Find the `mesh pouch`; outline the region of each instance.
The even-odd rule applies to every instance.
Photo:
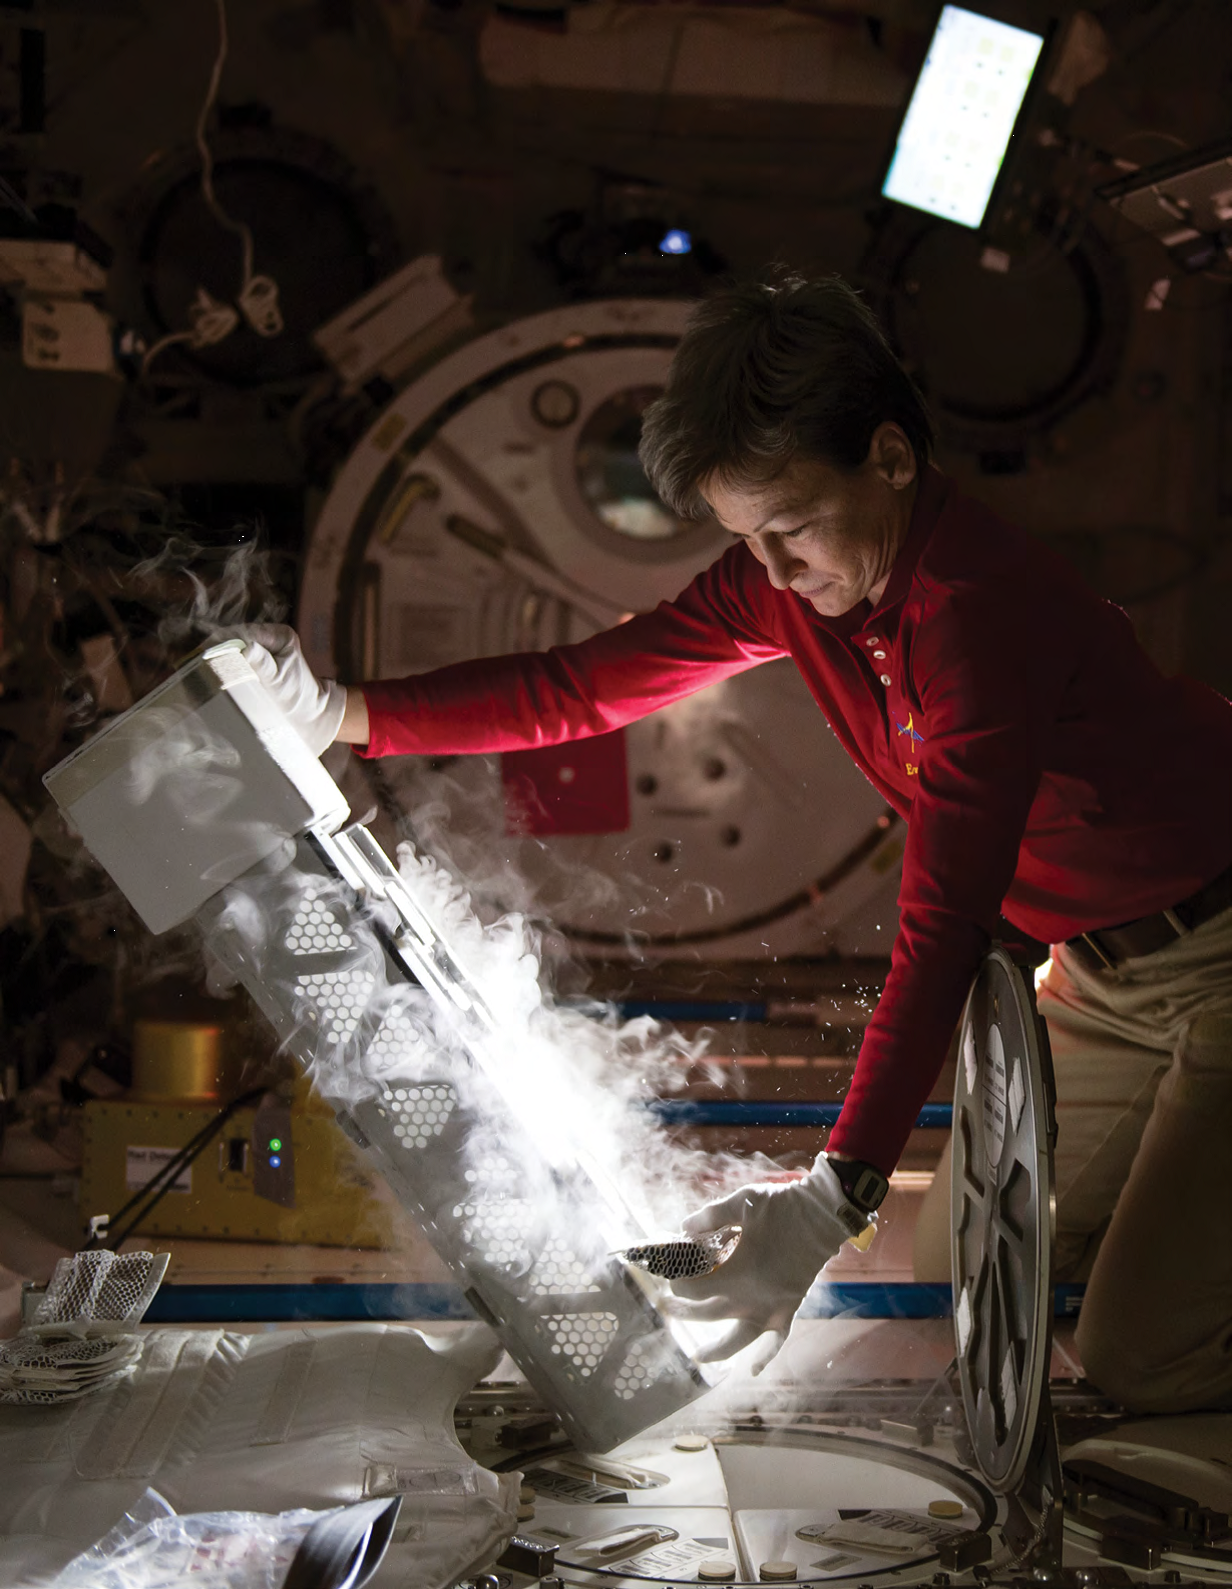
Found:
[[[0,1343],[0,1404],[48,1405],[85,1396],[129,1373],[141,1357],[144,1342],[136,1330],[166,1271],[170,1255],[141,1252],[120,1255],[107,1251],[88,1251],[59,1261],[31,1323],[10,1341]]]
[[[657,1277],[670,1281],[699,1277],[711,1273],[731,1255],[740,1239],[741,1226],[725,1226],[697,1237],[672,1237],[658,1241],[640,1244],[624,1249],[621,1257]]]
[[[15,1404],[51,1404],[79,1398],[127,1373],[137,1363],[142,1351],[142,1338],[134,1333],[88,1325],[37,1326],[0,1345],[0,1402]]]
[[[59,1261],[33,1318],[36,1325],[95,1320],[131,1326],[139,1324],[164,1277],[170,1254],[143,1252],[121,1254],[100,1250],[79,1253]]]

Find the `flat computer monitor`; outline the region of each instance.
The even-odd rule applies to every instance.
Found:
[[[1044,35],[1013,26],[960,6],[944,5],[902,123],[882,191],[885,198],[972,228],[980,227],[1044,44]]]

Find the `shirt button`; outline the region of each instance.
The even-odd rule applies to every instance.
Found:
[[[874,658],[880,660],[885,660],[887,653],[883,650],[880,649],[873,652]]]
[[[880,682],[885,686],[891,685],[892,681],[891,677],[885,673],[880,676]]]
[[[879,643],[879,637],[873,636],[866,639],[865,643],[867,647],[876,647]]]

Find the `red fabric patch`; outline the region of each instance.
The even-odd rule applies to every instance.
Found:
[[[508,834],[557,835],[588,835],[624,832],[629,828],[630,812],[625,732],[623,728],[598,736],[546,748],[506,752],[501,756],[506,828]]]

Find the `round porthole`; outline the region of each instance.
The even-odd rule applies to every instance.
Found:
[[[1033,234],[1014,257],[994,254],[977,234],[915,214],[896,214],[883,225],[866,260],[864,274],[893,344],[927,395],[947,443],[992,457],[1016,453],[1090,398],[1111,391],[1118,377],[1130,317],[1123,264],[1092,226],[1069,248],[1061,248],[1047,235]]]
[[[694,526],[675,517],[660,500],[643,470],[638,454],[643,412],[662,392],[657,386],[636,386],[617,393],[601,404],[588,418],[579,435],[575,457],[577,477],[582,494],[602,523],[612,532],[638,542],[663,542],[688,533]]]
[[[313,529],[298,612],[306,647],[324,676],[400,677],[459,662],[570,645],[673,597],[722,553],[731,538],[712,519],[681,525],[656,497],[637,458],[644,414],[666,385],[670,361],[690,312],[685,303],[632,299],[571,304],[506,326],[455,349],[396,396],[339,474]],[[711,694],[673,703],[622,730],[623,748],[589,744],[541,761],[535,785],[560,828],[524,834],[500,764],[492,757],[395,757],[379,762],[381,799],[410,811],[465,800],[472,867],[498,890],[516,876],[522,899],[584,953],[622,955],[630,941],[729,954],[880,951],[881,940],[856,936],[891,914],[900,844],[884,804],[830,735],[796,667],[781,658],[719,682]],[[575,830],[572,813],[601,807],[611,831]],[[595,890],[577,887],[578,867],[607,882]],[[771,721],[777,752],[762,738]]]

